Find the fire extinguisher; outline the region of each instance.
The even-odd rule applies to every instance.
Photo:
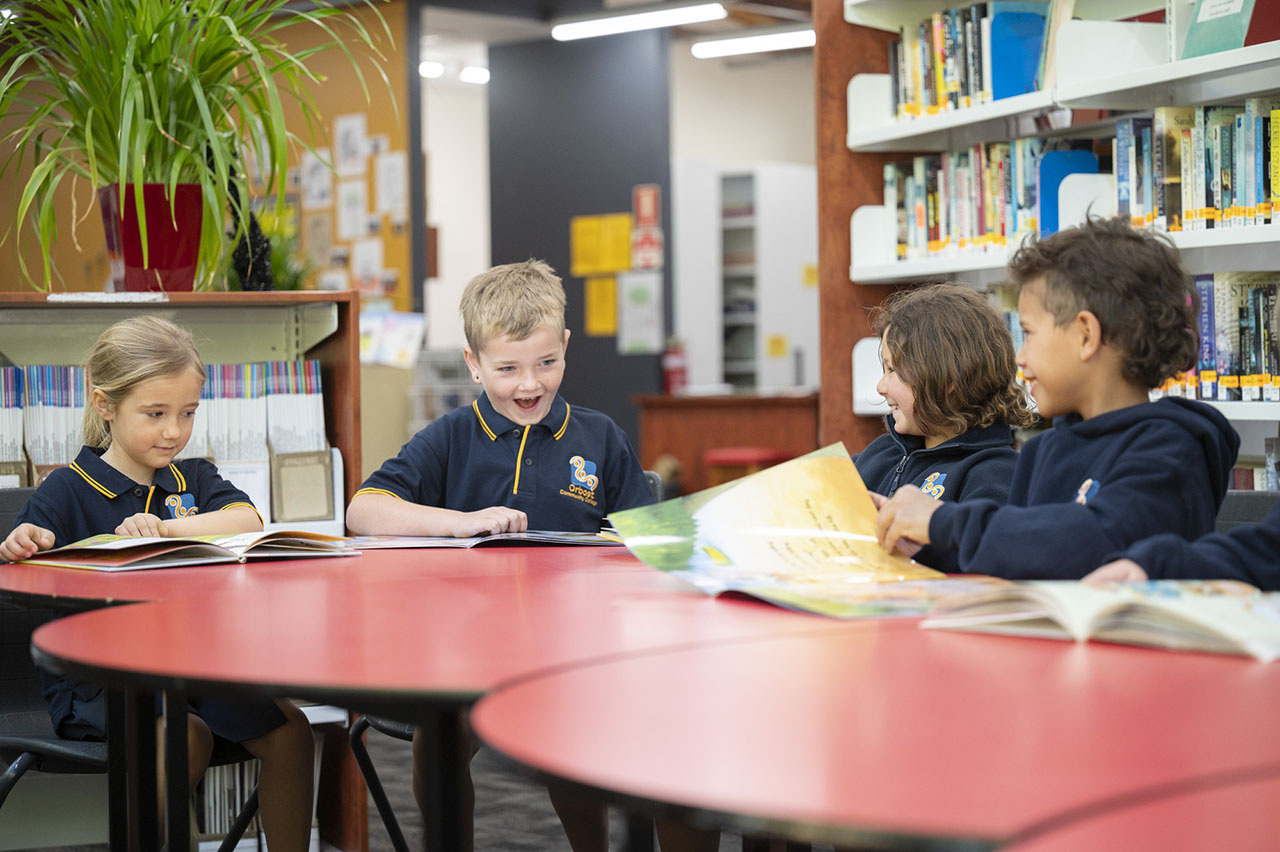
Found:
[[[668,394],[677,394],[687,386],[687,364],[685,352],[682,342],[675,338],[669,338],[662,359],[663,383],[664,392]]]

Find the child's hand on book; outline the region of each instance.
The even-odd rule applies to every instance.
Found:
[[[899,551],[906,552],[913,544],[918,552],[920,545],[929,544],[929,520],[941,503],[914,487],[905,487],[898,490],[893,497],[880,504],[876,525],[879,542],[889,552]]]
[[[1136,563],[1128,559],[1120,559],[1101,566],[1082,578],[1082,582],[1092,585],[1101,585],[1113,582],[1143,582],[1149,579],[1144,569]]]
[[[144,537],[158,537],[166,535],[164,522],[157,516],[146,513],[138,513],[125,519],[121,523],[114,531],[115,535]]]
[[[495,506],[474,512],[466,513],[458,513],[452,525],[451,536],[462,538],[508,532],[521,532],[526,530],[528,525],[527,515],[521,511],[502,506]]]
[[[29,523],[24,523],[15,528],[5,540],[0,545],[0,561],[12,562],[27,559],[39,551],[52,548],[56,538],[51,531]]]

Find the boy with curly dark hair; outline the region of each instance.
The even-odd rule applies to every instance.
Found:
[[[1078,579],[1115,553],[1148,536],[1168,532],[1192,539],[1212,531],[1240,441],[1227,420],[1209,405],[1176,397],[1149,402],[1148,389],[1196,362],[1196,293],[1174,247],[1165,239],[1117,221],[1095,220],[1023,246],[1009,263],[1012,279],[1020,285],[1019,312],[1025,341],[1016,359],[1042,416],[1053,420],[1053,428],[1027,442],[1017,463],[1007,506],[988,499],[944,504],[915,489],[903,489],[881,506],[877,523],[881,543],[891,550],[905,540],[955,550],[961,571],[1015,578]]]

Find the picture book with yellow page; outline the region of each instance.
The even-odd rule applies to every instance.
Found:
[[[90,537],[56,549],[40,552],[25,563],[100,571],[124,571],[218,563],[244,562],[251,559],[309,558],[358,555],[358,551],[347,547],[342,537],[302,531],[279,530],[268,532],[251,532],[229,535],[211,535],[184,537],[133,537],[105,534]]]
[[[989,578],[952,578],[881,548],[875,534],[876,509],[843,444],[836,444],[722,485],[654,505],[609,514],[609,520],[627,547],[645,564],[686,580],[708,594],[735,593],[749,595],[784,607],[843,618],[926,614],[938,597],[1006,582]]]
[[[1233,581],[1155,580],[1137,583],[1112,583],[1094,586],[1074,581],[1022,581],[941,600],[932,615],[921,623],[921,627],[1081,641],[1098,641],[1249,656],[1266,663],[1280,657],[1280,593],[1263,593],[1251,585]]]

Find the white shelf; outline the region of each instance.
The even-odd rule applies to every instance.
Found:
[[[1119,75],[1095,79],[1073,84],[1064,82],[1054,90],[1053,99],[1059,105],[1072,108],[1147,109],[1162,105],[1191,105],[1234,100],[1280,88],[1280,77],[1275,66],[1280,57],[1280,42],[1269,42],[1194,58],[1150,66]]]
[[[755,227],[756,221],[754,215],[741,215],[739,216],[725,216],[722,220],[722,229],[727,230],[750,229]]]
[[[950,255],[864,267],[850,267],[850,280],[858,284],[877,284],[948,278],[960,273],[987,272],[1003,274],[1009,255],[998,251],[967,255]]]
[[[851,150],[861,152],[912,150],[948,150],[966,146],[974,142],[1013,138],[1017,136],[1016,123],[1020,118],[1033,118],[1055,107],[1052,94],[1048,92],[1033,92],[965,108],[946,111],[933,115],[899,121],[861,130],[850,129],[846,144]],[[886,89],[885,99],[891,95]]]
[[[934,12],[960,5],[952,0],[843,0],[844,19],[850,23],[896,32],[902,26],[917,23]],[[1079,17],[1093,19],[1128,19],[1136,15],[1164,8],[1164,3],[1159,0],[1077,0],[1075,14]]]
[[[1244,401],[1226,402],[1204,401],[1218,410],[1227,418],[1234,421],[1280,421],[1280,402]]]
[[[739,264],[726,264],[723,268],[723,273],[725,277],[750,277],[755,275],[757,266],[753,263],[741,263]]]

